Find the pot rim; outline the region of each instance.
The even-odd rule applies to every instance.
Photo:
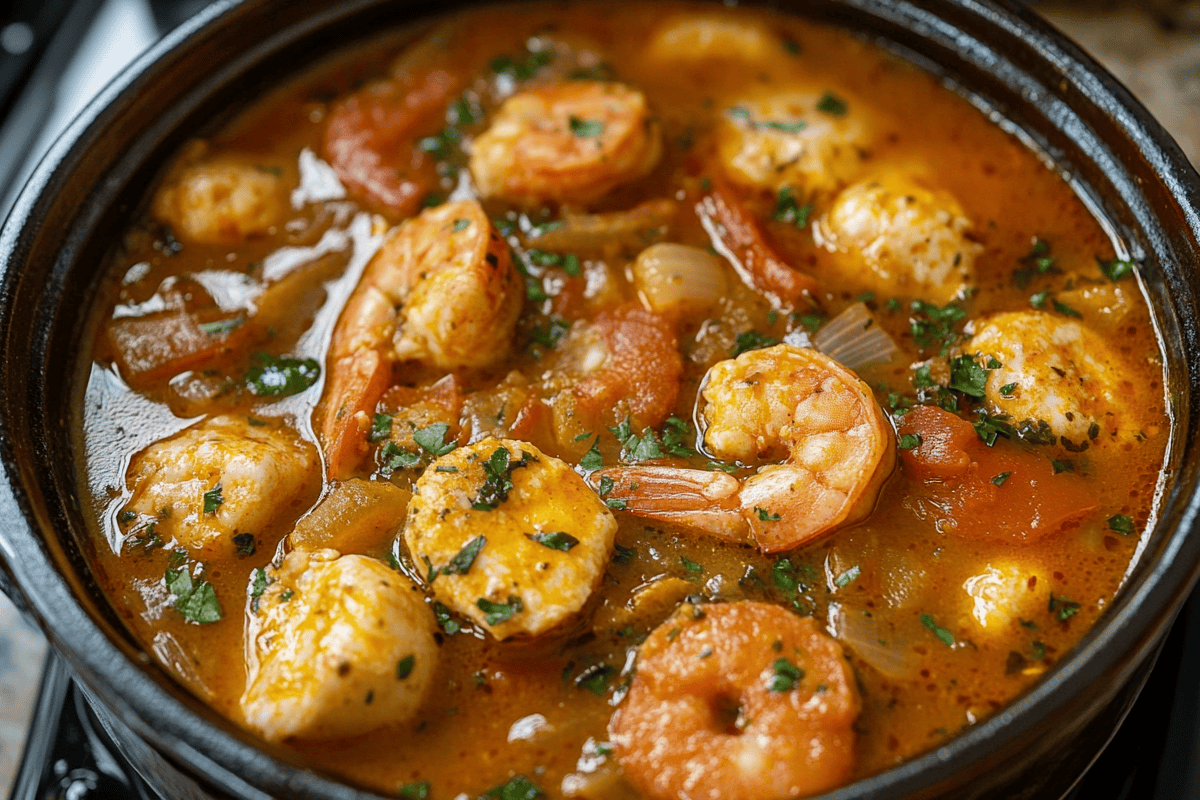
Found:
[[[27,386],[24,397],[0,400],[0,468],[7,478],[0,487],[0,517],[10,529],[0,533],[0,568],[7,567],[23,600],[53,645],[84,683],[143,738],[166,750],[195,774],[218,780],[220,789],[248,797],[267,797],[264,791],[302,798],[377,798],[306,767],[286,749],[267,745],[214,712],[178,684],[160,674],[142,651],[100,621],[98,608],[74,589],[62,572],[71,564],[60,541],[38,538],[38,530],[62,533],[61,519],[39,491],[41,484],[26,459],[31,431],[40,434],[53,420],[32,418],[28,412],[43,405]],[[1157,560],[1149,564],[1150,551],[1143,553],[1112,606],[1074,648],[1034,686],[991,717],[967,729],[943,745],[885,771],[823,795],[824,800],[885,797],[929,791],[950,778],[964,763],[988,762],[1034,729],[1071,712],[1078,689],[1129,677],[1132,667],[1150,654],[1200,574],[1200,541],[1188,535],[1200,514],[1200,488],[1192,468],[1189,487],[1182,478],[1162,500],[1156,532],[1165,527]],[[40,163],[16,201],[0,233],[4,272],[0,286],[0,332],[6,345],[22,324],[13,303],[22,266],[35,247],[47,210],[116,113],[162,72],[167,61],[238,19],[256,0],[219,0],[151,47],[106,87],[69,126]],[[1110,74],[1033,12],[1013,0],[946,0],[944,10],[990,25],[996,36],[1022,41],[1062,71],[1062,91],[1106,111],[1114,128],[1135,144],[1175,204],[1192,243],[1200,239],[1200,178],[1165,131]],[[914,1],[841,0],[843,6],[912,27],[927,26],[925,36],[952,36],[956,28]],[[1200,424],[1200,366],[1187,376],[1176,375],[1183,426],[1173,432],[1177,462],[1196,461],[1197,437],[1189,436]],[[1197,352],[1197,321],[1176,307],[1155,308],[1156,319],[1174,313],[1189,352]],[[0,364],[1,386],[10,387],[21,370],[37,367],[35,358],[17,365],[11,357]],[[336,12],[345,19],[379,0],[355,0]],[[898,43],[891,45],[904,58],[926,68],[929,61]],[[1012,59],[1001,57],[997,72],[1018,71]],[[981,99],[953,86],[979,106]],[[1074,185],[1086,201],[1086,187]],[[21,412],[21,399],[33,403]],[[981,50],[996,58],[995,48]]]

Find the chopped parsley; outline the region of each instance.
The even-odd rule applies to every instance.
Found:
[[[774,692],[784,692],[791,691],[803,678],[805,674],[804,670],[794,664],[786,658],[780,658],[773,661],[772,668],[773,674],[769,677],[768,688]]]
[[[417,465],[421,457],[415,453],[400,449],[395,442],[389,442],[380,453],[380,473],[385,477],[390,477],[396,470],[404,468],[410,468]]]
[[[509,492],[514,486],[510,478],[513,471],[527,466],[534,458],[523,451],[521,460],[512,461],[508,450],[502,446],[496,449],[488,460],[482,464],[486,477],[477,497],[472,503],[472,509],[485,511],[494,509],[507,500]]]
[[[450,427],[445,423],[434,423],[425,428],[414,431],[413,439],[423,450],[436,457],[447,454],[457,448],[457,442],[453,440],[446,442],[445,437]]]
[[[203,494],[203,512],[206,514],[214,514],[217,510],[224,502],[222,494],[222,485],[218,482],[214,487]]]
[[[461,629],[461,625],[452,617],[448,608],[443,604],[439,602],[433,602],[433,610],[437,624],[448,635],[452,635],[458,633]]]
[[[1070,600],[1064,597],[1056,597],[1051,594],[1048,606],[1048,610],[1060,621],[1066,621],[1080,611],[1082,607],[1079,603]]]
[[[1082,318],[1081,312],[1057,300],[1051,300],[1052,306],[1056,312],[1065,316],[1078,318]]]
[[[1006,415],[992,415],[980,409],[978,420],[972,424],[978,436],[989,447],[993,446],[999,435],[1009,439],[1013,434],[1013,427],[1008,421]]]
[[[571,115],[568,122],[571,133],[580,138],[597,138],[604,132],[605,126],[604,122],[599,120],[585,120]]]
[[[1111,516],[1107,519],[1108,527],[1112,530],[1122,535],[1127,536],[1134,534],[1136,532],[1134,522],[1129,516],[1119,514]]]
[[[831,92],[826,91],[818,101],[816,105],[816,109],[821,112],[829,115],[838,117],[843,116],[847,113],[848,109],[846,102]]]
[[[978,363],[974,356],[962,355],[951,359],[951,374],[949,388],[959,391],[971,397],[980,398],[985,397],[985,389],[988,378],[988,369]]]
[[[485,792],[479,800],[536,800],[544,795],[543,790],[523,775],[516,775],[504,784],[494,787]]]
[[[585,668],[575,680],[576,686],[589,691],[598,696],[603,696],[607,691],[611,677],[617,672],[613,666],[603,663]]]
[[[840,588],[843,588],[860,576],[860,566],[854,565],[838,576],[835,580],[835,585]]]
[[[750,330],[737,334],[734,346],[731,351],[731,356],[736,357],[748,351],[770,347],[779,344],[779,340],[772,337],[753,330]]]
[[[754,511],[760,521],[779,521],[782,517],[777,513],[772,514],[768,509],[766,509],[757,506],[754,507]]]
[[[613,562],[617,564],[627,564],[637,556],[637,549],[625,547],[619,544],[615,544],[614,549]]]
[[[1110,281],[1117,282],[1133,274],[1138,263],[1129,260],[1117,259],[1105,260],[1097,258],[1097,262],[1102,272]]]
[[[187,621],[197,624],[210,624],[223,619],[223,612],[213,586],[203,578],[193,579],[189,566],[185,563],[182,567],[168,569],[164,574],[164,581],[167,589],[175,598],[172,605]]]
[[[527,81],[552,62],[554,58],[552,51],[548,50],[528,50],[523,58],[519,62],[505,56],[493,59],[490,66],[495,75],[506,75],[518,81]]]
[[[453,224],[453,232],[459,232],[465,229],[470,226],[470,221],[466,219],[456,219]]]
[[[700,564],[689,559],[683,556],[680,556],[680,561],[685,570],[690,573],[696,574],[700,574],[704,572],[704,568]]]
[[[1054,474],[1058,474],[1066,472],[1073,473],[1076,471],[1074,461],[1066,460],[1051,459],[1051,462]]]
[[[451,575],[466,575],[473,564],[480,551],[486,543],[486,537],[480,534],[463,546],[447,565],[436,570],[431,575],[430,580],[438,574]]]
[[[800,206],[791,187],[785,187],[780,190],[772,216],[774,220],[794,225],[800,229],[805,229],[815,208],[811,204]]]
[[[1018,260],[1022,267],[1013,271],[1013,279],[1019,288],[1026,288],[1033,278],[1040,275],[1057,274],[1061,271],[1055,266],[1054,258],[1050,254],[1050,244],[1040,237],[1036,237],[1033,242],[1029,253]]]
[[[898,448],[902,450],[910,450],[919,447],[922,442],[921,436],[918,434],[902,434],[899,438]]]
[[[253,579],[251,586],[251,608],[253,612],[257,612],[259,607],[261,596],[269,584],[270,581],[264,568],[258,568],[254,570]]]
[[[1012,474],[1010,471],[1005,471],[998,474],[990,479],[991,483],[999,487],[1005,483]]]
[[[396,674],[397,680],[405,680],[412,674],[415,664],[415,655],[409,654],[398,661],[397,665]]]
[[[538,543],[551,549],[566,552],[570,550],[579,544],[579,540],[573,536],[565,532],[554,532],[550,533],[544,533],[528,534],[529,538]]]
[[[1000,387],[1000,394],[1005,397],[1012,397],[1017,387],[1017,382],[1011,382]]]
[[[408,800],[427,800],[430,793],[430,783],[426,781],[403,783],[398,789],[399,796]]]
[[[367,440],[372,443],[377,443],[387,438],[391,434],[392,419],[392,415],[380,413],[376,413],[374,416],[371,429],[368,433]]]
[[[221,336],[229,333],[244,324],[245,318],[241,316],[204,323],[199,323],[198,327],[202,332],[211,337]]]
[[[920,617],[921,624],[935,634],[935,636],[946,645],[951,647],[955,645],[955,638],[950,631],[937,625],[933,617],[929,614],[923,613]]]
[[[603,459],[599,449],[598,436],[590,448],[580,460],[580,467],[588,472],[593,472],[602,468],[603,464]]]
[[[264,353],[256,353],[254,359],[257,363],[248,370],[245,377],[245,383],[254,394],[260,396],[290,396],[306,390],[318,380],[321,369],[318,362],[311,358],[300,359],[288,357],[277,357]]]
[[[476,602],[476,606],[485,613],[485,621],[487,625],[494,626],[509,619],[523,610],[523,604],[520,598],[516,596],[509,596],[507,603],[496,603],[480,597]]]
[[[966,315],[966,311],[952,302],[943,307],[919,300],[914,300],[909,308],[913,315],[910,319],[910,330],[917,344],[924,349],[940,346],[939,356],[947,355],[951,347],[958,340],[958,334],[954,328],[955,324],[962,321]]]

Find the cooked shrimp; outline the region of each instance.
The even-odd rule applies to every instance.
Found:
[[[681,64],[711,64],[714,60],[745,63],[758,62],[782,51],[781,42],[762,21],[735,18],[710,11],[674,16],[664,21],[650,36],[644,55],[651,61]]]
[[[1131,440],[1139,433],[1137,409],[1152,406],[1146,387],[1136,386],[1128,377],[1132,372],[1107,342],[1080,322],[1045,312],[1032,310],[995,315],[976,324],[973,338],[965,345],[965,350],[993,357],[1002,365],[989,371],[985,398],[993,411],[1009,415],[1016,423],[1044,421],[1066,449],[1079,450],[1104,437]]]
[[[414,717],[431,686],[438,657],[434,617],[418,587],[376,559],[324,549],[315,551],[297,550],[289,554],[278,569],[268,568],[256,578],[268,585],[251,587],[247,616],[246,645],[247,683],[240,702],[247,724],[268,740],[279,741],[291,738],[321,740],[357,735]]]
[[[338,176],[352,194],[398,217],[407,217],[416,212],[421,202],[437,184],[436,161],[416,145],[422,137],[434,133],[441,124],[445,108],[461,83],[461,78],[447,70],[418,65],[411,69],[400,69],[389,79],[372,83],[339,102],[330,113],[324,140],[324,153]]]
[[[607,476],[615,482],[611,497],[626,501],[626,510],[636,515],[671,521],[739,542],[754,541],[765,553],[788,550],[838,528],[859,521],[871,512],[881,487],[895,466],[895,435],[867,385],[848,370],[819,352],[784,344],[748,352],[712,366],[702,382],[698,420],[703,430],[703,446],[714,458],[730,462],[776,461],[741,481],[725,473],[656,466],[614,467],[594,473],[593,481]]]
[[[597,315],[591,323],[577,325],[559,349],[561,356],[556,365],[557,380],[567,385],[552,401],[557,439],[566,447],[584,432],[597,430],[601,425],[615,426],[627,416],[637,428],[660,425],[675,409],[683,367],[674,326],[661,316],[635,305],[627,305]]]
[[[859,284],[882,293],[918,298],[944,305],[974,283],[974,260],[984,248],[968,238],[972,225],[955,199],[946,192],[928,190],[905,175],[888,174],[855,184],[839,194],[833,206],[817,225],[818,238],[828,249],[850,252],[868,271],[859,276]]]
[[[847,781],[855,764],[855,721],[862,707],[854,679],[841,647],[810,618],[800,618],[775,605],[741,602],[700,606],[686,605],[651,633],[639,649],[636,671],[628,694],[611,719],[608,730],[627,779],[654,800],[778,800],[817,793]]]
[[[286,187],[278,172],[241,157],[228,155],[192,163],[157,190],[152,203],[152,212],[159,221],[168,224],[181,240],[204,244],[235,244],[252,237],[266,234],[284,219],[288,209]]]
[[[424,564],[436,598],[500,639],[515,636],[536,636],[552,629],[579,612],[602,577],[612,551],[617,524],[610,511],[564,461],[545,455],[527,442],[489,439],[460,448],[434,461],[417,482],[402,536],[415,563]]]
[[[696,214],[713,242],[713,247],[730,262],[746,284],[782,302],[794,304],[806,294],[815,293],[819,288],[818,283],[806,273],[793,268],[783,261],[767,241],[758,222],[729,188],[718,182],[711,193],[701,199],[696,206]]]
[[[618,83],[573,81],[523,91],[507,99],[499,108],[488,130],[474,140],[469,167],[481,194],[487,198],[499,198],[530,207],[545,203],[585,204],[593,202],[621,184],[644,176],[655,166],[662,152],[661,133],[641,92]]]
[[[366,438],[378,400],[391,381],[392,366],[398,362],[412,359],[443,369],[487,366],[505,355],[511,347],[512,334],[523,303],[523,291],[507,245],[476,201],[458,201],[429,209],[395,229],[369,265],[337,324],[330,346],[330,383],[325,399],[321,433],[332,478],[345,477],[366,451]]]
[[[142,529],[152,523],[157,538],[195,550],[223,542],[230,548],[237,533],[259,534],[276,521],[289,516],[294,519],[315,499],[320,486],[314,447],[278,420],[231,415],[211,418],[152,445],[134,458],[127,473],[127,484],[132,494],[118,518]]]
[[[737,184],[777,192],[786,186],[803,195],[832,191],[857,175],[868,143],[865,104],[839,99],[835,114],[819,109],[830,107],[821,92],[793,91],[746,98],[729,104],[722,112],[717,132],[719,156],[726,176]]]

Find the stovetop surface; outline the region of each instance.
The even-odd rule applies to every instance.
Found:
[[[206,0],[11,0],[0,4],[0,220],[4,216],[32,167],[66,124],[111,77],[161,35],[206,4]],[[0,594],[0,799],[11,786],[11,800],[100,800],[111,798],[154,800],[157,796],[126,761],[95,718],[62,661],[46,653],[45,640],[25,629],[6,599]],[[1141,695],[1115,737],[1083,779],[1063,800],[1200,800],[1200,595],[1197,591],[1180,614]],[[1173,134],[1195,163],[1200,157],[1200,0],[1078,2],[1058,0],[1036,4],[1039,10],[1101,60],[1118,78],[1128,85]]]

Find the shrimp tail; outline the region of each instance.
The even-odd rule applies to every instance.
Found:
[[[725,473],[661,466],[623,466],[600,470],[589,476],[589,483],[596,489],[602,491],[601,484],[606,477],[614,483],[603,495],[609,504],[636,516],[668,522],[698,530],[728,541],[740,544],[751,543],[750,529],[741,511],[738,496],[740,485],[737,479]]]
[[[321,425],[321,439],[324,446],[326,463],[330,479],[341,480],[348,478],[361,461],[368,448],[367,434],[371,427],[376,404],[390,383],[391,363],[378,349],[368,349],[348,354],[335,361],[330,373],[331,384]]]

